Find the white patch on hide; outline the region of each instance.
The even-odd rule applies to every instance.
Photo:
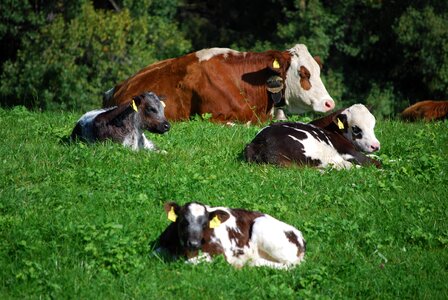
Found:
[[[252,227],[252,234],[249,243],[243,247],[238,247],[236,240],[229,237],[229,230],[240,233],[241,232],[236,223],[236,219],[230,212],[229,208],[219,207],[214,207],[207,210],[211,211],[220,210],[226,211],[230,215],[229,219],[214,229],[214,235],[211,239],[211,243],[219,243],[222,247],[227,261],[232,265],[237,267],[241,267],[247,264],[254,266],[266,266],[281,269],[285,269],[297,264],[303,260],[304,254],[297,256],[298,250],[297,246],[288,239],[284,232],[292,232],[296,235],[298,243],[304,248],[304,240],[301,232],[292,226],[266,215],[256,218]]]
[[[257,246],[257,252],[258,258],[251,261],[250,264],[258,266],[268,266],[276,268],[284,269],[299,263],[303,260],[304,253],[297,257],[298,249],[297,245],[290,241],[285,234],[287,232],[293,233],[297,237],[297,241],[303,250],[305,243],[301,232],[292,226],[276,219],[268,215],[263,216],[255,219],[252,230],[252,235],[251,242]]]
[[[351,163],[345,160],[337,151],[334,147],[316,139],[312,136],[309,132],[296,129],[306,134],[307,138],[302,140],[290,135],[287,136],[304,146],[303,147],[304,155],[311,159],[319,160],[322,162],[318,167],[324,168],[328,166],[332,166],[338,169],[351,167]]]
[[[196,55],[199,60],[199,62],[208,60],[215,56],[220,55],[224,55],[224,58],[227,58],[228,54],[237,55],[241,54],[242,53],[235,50],[227,48],[209,48],[207,49],[203,49],[196,52]]]

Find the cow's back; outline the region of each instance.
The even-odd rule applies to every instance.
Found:
[[[412,121],[421,120],[432,121],[437,120],[446,119],[448,115],[448,101],[442,101],[424,100],[426,101],[421,101],[414,104],[407,108],[401,113],[401,117],[405,120]]]
[[[286,52],[270,51],[263,53],[242,53],[228,49],[206,49],[177,58],[165,60],[148,66],[115,87],[112,98],[109,100],[105,97],[104,105],[114,105],[127,102],[134,96],[144,91],[151,91],[164,98],[166,103],[165,112],[166,117],[171,120],[184,120],[196,114],[212,113],[212,120],[219,121],[262,122],[271,117],[273,102],[269,100],[266,85],[267,80],[275,73],[266,66],[271,65],[275,55],[287,61],[291,57]]]
[[[292,164],[305,164],[313,166],[318,166],[320,162],[306,156],[305,149],[302,141],[309,139],[306,131],[312,131],[314,135],[320,135],[319,140],[326,140],[326,138],[320,129],[308,124],[298,123],[287,123],[276,123],[261,130],[252,141],[246,147],[244,151],[245,159],[249,162],[274,164],[284,166],[288,166]]]
[[[222,55],[215,56],[199,64],[200,72],[204,81],[201,87],[196,89],[201,102],[202,112],[214,112],[213,120],[224,121],[234,120],[234,121],[258,123],[266,121],[272,114],[273,102],[269,100],[266,85],[267,80],[274,75],[273,71],[266,67],[271,63],[274,55],[280,56],[285,54],[278,51],[270,51],[263,53],[238,53],[226,56]],[[288,56],[283,59],[287,60]]]
[[[94,120],[100,115],[110,110],[114,109],[114,107],[104,109],[99,109],[90,111],[81,116],[77,122],[71,134],[71,139],[73,140],[78,139],[82,141],[89,142],[94,142],[96,139],[94,127]]]
[[[186,75],[189,70],[194,69],[197,64],[197,60],[193,53],[179,58],[165,60],[151,65],[143,69],[128,79],[116,86],[112,100],[105,104],[114,105],[130,102],[133,96],[140,94],[145,91],[149,91],[153,92],[164,99],[166,105],[165,110],[165,114],[167,118],[172,120],[185,119],[190,115],[192,94],[192,90],[185,86],[185,81]],[[194,80],[191,76],[187,80]]]

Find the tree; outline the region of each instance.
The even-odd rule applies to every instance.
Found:
[[[95,10],[91,2],[86,2],[81,7],[80,13],[74,18],[66,20],[63,14],[56,14],[51,22],[39,29],[38,34],[26,36],[22,41],[22,46],[17,55],[17,59],[8,61],[3,66],[3,72],[1,76],[0,91],[2,104],[22,104],[32,107],[44,109],[68,109],[85,110],[100,106],[102,93],[153,61],[183,54],[190,49],[190,44],[178,30],[176,24],[166,22],[163,17],[146,15],[132,18],[129,10],[125,8],[118,12]]]

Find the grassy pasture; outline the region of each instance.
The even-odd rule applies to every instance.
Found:
[[[380,155],[385,169],[366,168],[338,171],[330,170],[323,172],[307,168],[284,169],[271,166],[247,165],[238,155],[260,127],[228,127],[201,121],[175,123],[169,133],[162,136],[148,135],[161,148],[169,151],[166,155],[144,152],[135,152],[112,143],[66,145],[59,143],[60,138],[69,134],[79,114],[67,113],[36,113],[17,108],[12,110],[0,110],[0,298],[153,299],[261,299],[333,298],[448,299],[448,122],[407,124],[396,121],[378,121],[376,133],[382,144]],[[161,206],[169,199],[182,203],[194,200],[209,204],[252,209],[268,213],[302,230],[308,245],[305,263],[294,269],[287,271],[258,268],[235,269],[220,258],[209,264],[190,265],[181,261],[166,262],[151,253],[151,244],[169,223]]]

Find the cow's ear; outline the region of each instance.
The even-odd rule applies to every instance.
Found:
[[[315,61],[317,62],[321,70],[323,68],[323,64],[321,58],[318,56],[314,56]]]
[[[180,208],[180,206],[174,202],[168,202],[164,204],[164,209],[167,214],[168,219],[173,222],[175,222],[177,219]]]
[[[222,210],[217,210],[210,213],[209,214],[209,226],[210,228],[214,228],[218,227],[221,223],[223,223],[229,219],[230,215],[226,212]]]
[[[337,114],[333,119],[333,121],[337,126],[340,130],[346,131],[348,127],[347,116],[346,114]]]
[[[271,70],[278,74],[283,74],[288,67],[288,62],[286,58],[281,55],[273,55],[270,60],[267,67]]]
[[[132,100],[134,100],[135,104],[138,106],[141,104],[142,100],[144,97],[145,96],[140,95],[132,97]]]
[[[138,107],[140,106],[142,99],[142,97],[140,96],[133,96],[131,100],[130,105],[134,111],[138,112]]]
[[[166,97],[162,95],[163,96],[159,96],[159,99],[161,103],[164,108],[166,107]]]

